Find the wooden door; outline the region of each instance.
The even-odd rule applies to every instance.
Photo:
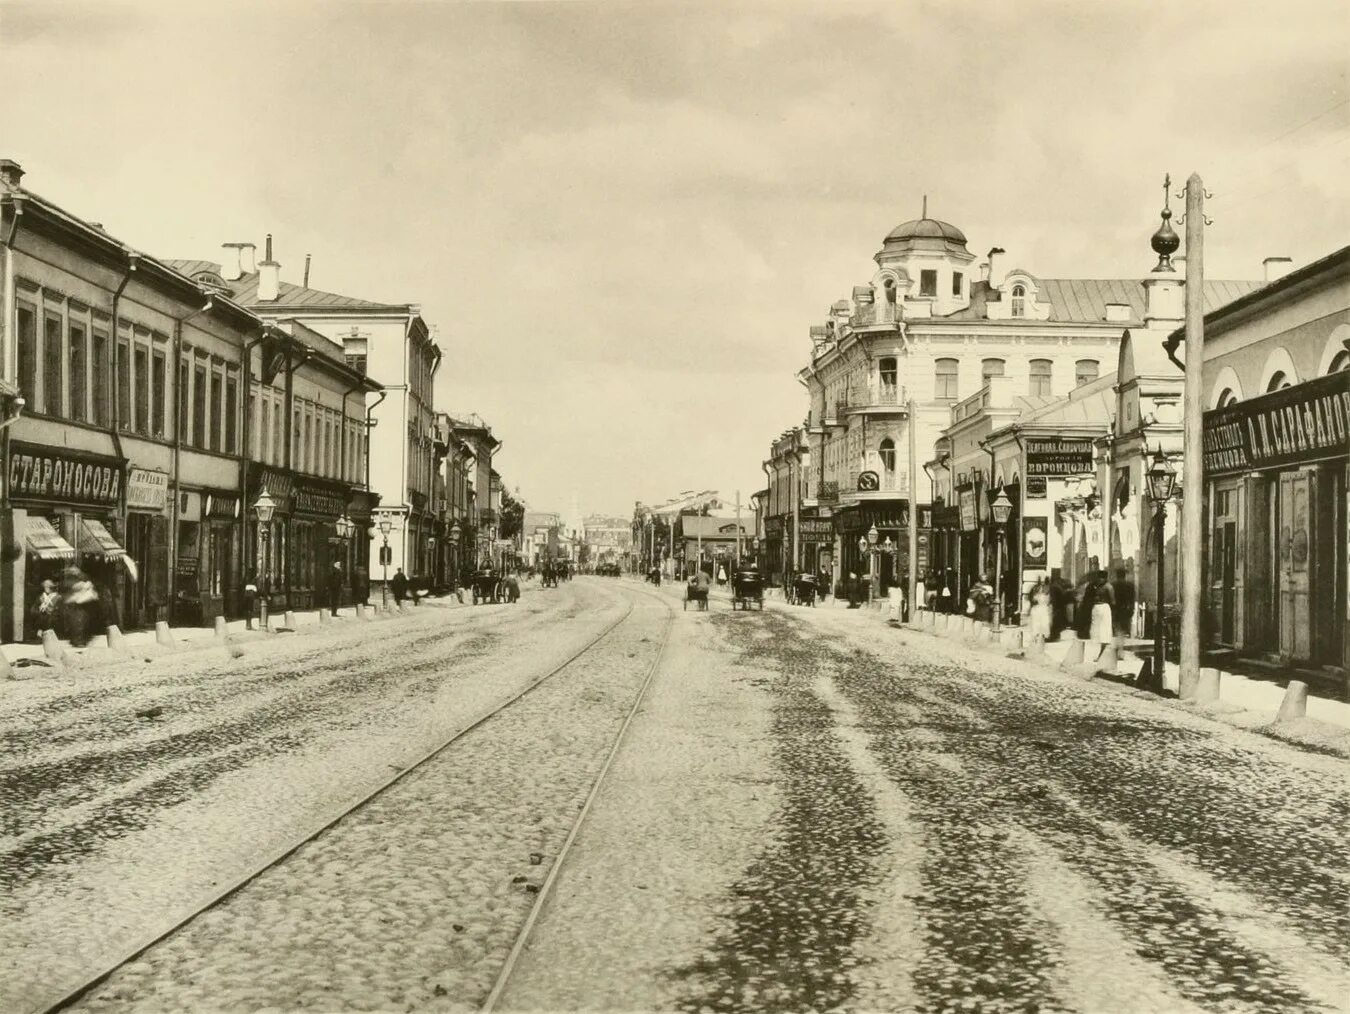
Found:
[[[1303,659],[1310,657],[1309,568],[1312,539],[1310,509],[1312,497],[1312,473],[1296,472],[1280,475],[1279,525],[1280,625],[1280,652],[1284,657]]]

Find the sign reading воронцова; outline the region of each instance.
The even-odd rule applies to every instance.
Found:
[[[1054,438],[1040,439],[1030,438],[1026,444],[1027,476],[1060,476],[1086,474],[1093,471],[1093,443],[1091,439],[1064,439]]]
[[[1343,371],[1204,413],[1203,422],[1204,471],[1209,476],[1350,456],[1350,372]]]

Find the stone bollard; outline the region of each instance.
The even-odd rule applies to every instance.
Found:
[[[318,619],[321,626],[327,625],[330,623],[331,619],[329,611],[321,607],[318,611]]]
[[[1144,659],[1142,666],[1136,678],[1136,687],[1157,694],[1162,694],[1164,687],[1161,673],[1154,673],[1153,660],[1150,655]]]
[[[1221,673],[1217,668],[1205,667],[1200,669],[1198,681],[1194,700],[1198,703],[1212,703],[1218,701],[1220,694],[1220,683]]]
[[[6,655],[0,649],[0,679],[7,679],[14,678],[13,669]]]
[[[1068,649],[1060,664],[1060,669],[1070,669],[1082,664],[1084,660],[1084,643],[1076,639],[1069,642]]]
[[[1043,661],[1046,657],[1044,635],[1040,634],[1034,634],[1025,649],[1025,657],[1030,660],[1039,660]]]
[[[366,607],[364,603],[359,602],[355,604],[355,614],[357,619],[366,619]]]
[[[406,600],[398,602],[398,612],[401,614],[405,614],[408,612],[408,608]]]
[[[292,630],[296,629],[296,622],[295,613],[289,609],[284,612],[283,622],[284,626]]]
[[[214,619],[214,631],[217,639],[224,640],[228,633],[227,622],[224,616],[217,615]]]
[[[158,645],[173,648],[175,644],[168,622],[160,620],[155,622],[155,632],[156,642]]]
[[[919,612],[919,623],[922,629],[932,629],[934,625],[934,615],[931,610],[924,609]]]
[[[118,651],[124,652],[128,650],[124,636],[116,624],[111,624],[106,629],[106,635],[109,648]]]
[[[1308,685],[1302,681],[1290,680],[1276,717],[1276,722],[1288,721],[1305,717],[1308,691]]]
[[[945,633],[947,629],[949,617],[947,614],[936,614],[934,618],[933,625],[934,632],[940,635]]]
[[[1097,659],[1096,672],[1115,675],[1119,664],[1118,651],[1114,643],[1108,642],[1103,647]]]
[[[991,642],[992,638],[992,632],[988,625],[983,623],[979,623],[975,625],[972,635],[972,639],[976,645],[985,645]]]
[[[1019,650],[1023,648],[1025,640],[1024,635],[1024,630],[1020,627],[1008,627],[1003,629],[1000,639],[1000,643],[1002,647],[1012,650]]]
[[[66,655],[65,650],[53,630],[47,629],[42,632],[42,643],[45,657],[52,662],[64,663]]]

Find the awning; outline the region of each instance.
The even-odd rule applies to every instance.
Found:
[[[79,542],[81,553],[113,559],[121,558],[126,556],[125,550],[114,539],[102,522],[92,519],[81,519]]]
[[[76,554],[74,549],[59,533],[47,518],[39,516],[28,516],[25,522],[25,534],[29,552],[41,559],[74,559]]]

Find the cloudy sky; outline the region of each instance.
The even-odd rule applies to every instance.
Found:
[[[221,242],[274,236],[284,278],[297,281],[310,252],[313,286],[369,298],[419,302],[447,352],[437,391],[439,406],[481,412],[506,443],[498,467],[535,508],[622,512],[691,487],[755,491],[769,440],[805,415],[804,393],[793,377],[829,304],[869,277],[882,237],[929,198],[930,214],[961,226],[977,254],[999,244],[1015,263],[1041,276],[1138,277],[1147,271],[1164,170],[1179,179],[1198,169],[1213,195],[1206,249],[1210,277],[1259,277],[1261,258],[1280,253],[1302,264],[1346,243],[1350,225],[1344,182],[1350,157],[1349,10],[1344,3],[821,3],[817,4],[487,3],[16,3],[0,0],[0,47],[6,79],[0,155],[21,161],[32,188],[156,256],[215,256]]]

